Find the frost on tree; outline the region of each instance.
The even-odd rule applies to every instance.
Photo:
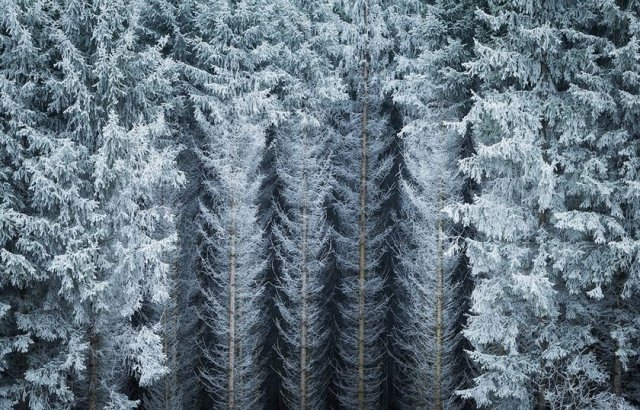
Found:
[[[275,28],[269,26],[270,6],[264,2],[237,2],[216,1],[197,4],[199,12],[195,25],[199,35],[194,40],[198,64],[188,69],[186,74],[196,86],[190,96],[195,109],[195,120],[207,141],[199,157],[206,172],[203,176],[206,193],[201,199],[200,211],[201,229],[204,245],[199,256],[202,268],[201,289],[206,300],[201,310],[202,317],[210,331],[201,345],[205,359],[201,371],[202,379],[216,404],[229,408],[254,408],[263,399],[265,366],[261,362],[260,347],[265,336],[266,320],[262,310],[265,261],[262,230],[257,213],[258,196],[261,179],[259,168],[265,145],[265,134],[268,126],[282,119],[275,96],[269,92],[275,87],[279,74],[268,65],[280,50],[268,41]]]
[[[471,371],[466,364],[459,331],[463,325],[466,304],[464,296],[464,268],[452,252],[456,233],[443,212],[444,206],[461,200],[462,185],[456,174],[457,157],[462,154],[461,138],[444,125],[449,122],[459,120],[466,112],[470,95],[471,81],[464,73],[463,63],[471,57],[471,47],[467,44],[474,34],[472,12],[479,3],[439,1],[427,7],[407,0],[394,18],[399,52],[396,80],[390,83],[394,90],[394,101],[401,106],[403,117],[402,141],[404,170],[400,177],[403,213],[398,222],[402,227],[402,235],[397,243],[398,255],[398,318],[392,342],[398,374],[395,378],[398,394],[397,405],[406,408],[458,408],[464,406],[456,392],[465,382]]]
[[[494,33],[489,41],[476,43],[477,58],[466,66],[471,74],[483,82],[479,92],[474,98],[474,106],[459,127],[472,126],[477,154],[461,162],[462,170],[482,185],[481,194],[469,205],[459,205],[449,208],[454,219],[474,226],[480,234],[468,243],[467,251],[476,281],[472,299],[472,314],[465,334],[475,349],[469,354],[482,370],[473,387],[460,393],[474,399],[478,405],[492,408],[599,407],[624,402],[614,384],[624,355],[617,338],[624,316],[611,329],[606,307],[626,303],[622,292],[630,268],[624,244],[633,233],[627,226],[628,171],[636,165],[626,148],[630,135],[624,96],[637,92],[636,84],[623,81],[629,62],[622,51],[637,46],[633,13],[619,8],[613,1],[576,3],[524,1],[490,7],[477,13],[480,20]]]
[[[290,6],[285,10],[291,14],[285,21],[298,23],[284,31],[297,33],[284,39],[290,50],[280,62],[288,74],[281,97],[283,106],[292,115],[275,130],[275,170],[280,183],[281,203],[273,203],[277,217],[273,230],[273,246],[279,266],[279,275],[276,280],[276,305],[279,311],[278,326],[282,342],[276,347],[282,363],[282,379],[283,395],[289,408],[318,409],[326,407],[332,370],[331,344],[330,286],[328,282],[329,274],[330,232],[326,212],[326,207],[333,181],[331,161],[331,138],[335,136],[329,122],[332,105],[345,98],[343,85],[337,77],[330,59],[337,46],[336,29],[331,13],[323,5],[301,4],[294,9]]]
[[[338,402],[348,408],[376,408],[381,405],[386,380],[384,376],[386,351],[383,336],[386,331],[387,299],[385,295],[385,282],[388,278],[382,268],[382,259],[389,250],[390,219],[393,213],[387,208],[391,189],[385,181],[394,168],[395,157],[390,153],[394,138],[394,132],[382,108],[385,95],[381,89],[388,72],[386,63],[391,45],[385,19],[384,8],[380,2],[366,0],[355,2],[342,12],[341,39],[344,43],[341,65],[346,78],[350,100],[336,107],[336,122],[341,135],[335,142],[335,171],[336,179],[331,210],[334,216],[334,239],[336,266],[340,273],[339,300],[339,320],[337,342],[339,358],[335,374]]]
[[[169,372],[164,378],[146,390],[142,404],[144,408],[185,409],[210,406],[210,399],[199,377],[198,369],[202,360],[200,342],[206,329],[196,311],[203,301],[199,284],[199,253],[204,239],[194,233],[198,231],[199,200],[205,189],[202,176],[204,171],[197,152],[206,142],[193,116],[194,110],[189,95],[199,83],[191,74],[198,63],[195,51],[197,33],[194,29],[198,16],[198,1],[170,0],[146,0],[143,5],[140,18],[142,23],[140,40],[151,44],[158,43],[163,45],[161,52],[164,58],[173,62],[170,73],[172,92],[164,104],[168,107],[166,120],[172,142],[179,145],[181,154],[177,157],[178,167],[185,173],[186,183],[183,188],[173,195],[167,194],[167,201],[171,202],[177,214],[176,225],[178,244],[168,285],[171,289],[170,299],[151,315],[160,319],[163,326],[163,346],[167,356],[167,365]]]
[[[50,14],[33,5],[5,1],[0,4],[3,11],[0,19],[0,171],[0,407],[42,408],[72,406],[76,398],[73,384],[82,378],[85,368],[85,356],[88,346],[83,330],[88,318],[86,302],[101,286],[95,279],[96,266],[92,257],[96,247],[95,225],[99,221],[95,214],[97,203],[92,199],[87,171],[90,167],[89,151],[76,136],[66,130],[59,115],[48,115],[47,107],[54,102],[45,82],[54,79],[53,65],[58,59],[51,31]],[[73,261],[68,270],[61,269],[65,260]]]
[[[165,89],[165,66],[154,47],[140,48],[136,42],[136,3],[98,2],[90,6],[83,2],[51,3],[45,8],[37,4],[5,4],[3,21],[8,33],[20,33],[23,56],[6,61],[3,85],[9,97],[6,107],[14,111],[20,103],[20,112],[3,117],[3,135],[13,135],[8,154],[16,158],[4,164],[18,167],[10,178],[22,186],[22,198],[8,199],[7,207],[22,214],[20,234],[12,233],[3,240],[3,263],[16,267],[14,256],[31,266],[33,278],[11,284],[17,291],[10,304],[12,312],[7,319],[10,337],[23,340],[3,396],[33,408],[77,405],[92,408],[110,406],[119,408],[135,405],[125,394],[127,384],[143,387],[155,381],[166,370],[156,326],[139,315],[144,306],[163,302],[166,295],[165,280],[167,253],[172,250],[173,236],[156,232],[157,225],[171,219],[171,211],[156,204],[156,189],[160,186],[175,187],[182,181],[173,164],[174,152],[158,146],[164,130],[160,102]],[[29,301],[20,302],[28,289]],[[12,35],[2,37],[3,41],[14,41]]]
[[[303,119],[298,117],[300,123],[295,127],[301,133],[294,133],[284,141],[299,140],[278,150],[278,171],[283,182],[283,194],[286,199],[287,210],[279,209],[281,224],[273,229],[277,240],[276,254],[281,264],[281,275],[276,285],[278,294],[276,303],[281,315],[281,321],[278,325],[285,343],[278,349],[283,361],[283,384],[287,399],[292,407],[309,408],[322,408],[326,397],[331,363],[328,356],[330,320],[325,309],[325,279],[328,251],[328,229],[324,206],[331,182],[330,168],[326,154],[326,140],[319,138],[317,124],[312,118]]]

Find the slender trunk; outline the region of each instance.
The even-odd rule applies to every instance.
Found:
[[[89,377],[88,408],[90,410],[98,410],[98,362],[97,353],[99,346],[99,337],[96,331],[96,318],[94,314],[91,321],[89,339],[89,363],[88,367]]]
[[[444,178],[441,174],[440,180],[437,228],[438,254],[436,288],[436,313],[435,368],[434,392],[435,410],[443,410],[442,389],[442,362],[443,340],[443,308],[444,266],[443,243],[443,222],[441,214],[444,204]]]
[[[622,394],[622,365],[618,355],[614,353],[613,370],[613,375],[612,382],[613,384],[612,389],[614,394],[621,396]]]
[[[236,207],[235,200],[231,199],[230,244],[230,261],[229,284],[229,328],[228,379],[228,409],[233,410],[236,408],[235,401],[235,350],[236,346],[235,337],[236,297],[236,223],[235,219]]]
[[[28,361],[26,355],[21,354],[17,358],[15,365],[15,371],[19,378],[23,379],[28,368]],[[28,396],[23,396],[19,401],[15,407],[15,410],[29,410],[29,400]],[[21,290],[19,293],[21,299],[24,300],[26,297],[26,292]]]
[[[169,351],[169,337],[168,335],[169,331],[168,318],[169,308],[164,307],[163,312],[162,318],[164,331],[163,334],[163,351],[166,358],[168,359],[170,358]],[[164,381],[165,387],[163,392],[164,398],[163,402],[165,410],[168,410],[168,405],[170,397],[170,391],[171,387],[169,384],[170,377],[166,376]],[[174,370],[171,365],[170,372],[174,374]]]
[[[367,132],[368,110],[368,63],[369,58],[367,49],[365,50],[363,61],[363,102],[361,124],[361,150],[360,173],[360,199],[359,236],[359,314],[358,343],[358,401],[360,410],[365,410],[365,300],[366,256],[366,240],[367,216],[366,211],[367,197],[368,137]],[[364,25],[368,37],[368,1],[364,1]]]
[[[536,410],[546,410],[547,408],[546,404],[546,400],[544,396],[544,392],[541,388],[536,394],[536,407],[535,405]]]
[[[307,408],[307,335],[308,331],[307,316],[308,305],[307,284],[308,277],[307,258],[307,209],[305,204],[302,215],[303,221],[302,267],[302,275],[301,294],[302,294],[301,331],[300,371],[301,371],[300,381],[301,401],[300,406],[303,410]]]
[[[301,374],[300,379],[300,409],[305,410],[307,407],[307,354],[307,341],[308,325],[307,321],[308,299],[307,291],[308,271],[307,261],[308,235],[307,207],[306,194],[307,184],[306,177],[306,163],[303,163],[303,195],[306,197],[303,199],[302,220],[302,264],[301,293],[302,301],[301,324],[301,339],[300,362],[300,370]]]
[[[178,275],[176,266],[174,266],[172,282],[170,282],[172,286],[171,292],[174,296],[170,300],[174,305],[164,309],[163,316],[164,328],[163,347],[165,356],[170,363],[170,375],[165,376],[164,404],[166,410],[172,410],[171,405],[173,395],[178,384],[177,375],[178,361],[176,347],[177,331],[179,324],[179,310],[177,292],[177,279]]]

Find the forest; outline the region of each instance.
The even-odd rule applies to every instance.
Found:
[[[640,0],[0,0],[0,410],[376,409],[619,410],[640,409]]]

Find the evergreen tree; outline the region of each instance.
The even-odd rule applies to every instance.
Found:
[[[327,354],[330,339],[328,318],[324,306],[326,260],[328,236],[324,205],[331,181],[330,169],[326,155],[326,138],[321,138],[318,127],[320,123],[314,118],[301,119],[295,126],[301,133],[292,133],[282,142],[287,141],[278,152],[278,170],[284,184],[283,193],[285,197],[287,210],[279,210],[281,222],[274,230],[277,241],[276,253],[281,265],[281,274],[277,287],[278,292],[277,303],[282,319],[278,324],[286,345],[279,348],[284,364],[283,385],[290,407],[311,408],[322,408],[326,397],[331,363]]]
[[[462,261],[450,255],[458,229],[443,218],[442,210],[444,206],[460,199],[464,187],[456,176],[456,159],[465,153],[461,150],[464,140],[444,127],[445,123],[461,119],[468,109],[473,84],[462,66],[472,55],[472,39],[475,33],[473,11],[480,3],[439,1],[426,5],[409,1],[398,6],[395,18],[398,60],[397,79],[393,81],[394,99],[402,108],[404,127],[402,131],[404,171],[401,175],[403,213],[398,222],[403,228],[397,244],[399,265],[397,290],[399,303],[396,313],[398,318],[392,347],[398,370],[395,379],[398,393],[397,404],[409,408],[455,408],[463,405],[454,391],[464,385],[471,371],[466,362],[459,333],[462,327],[466,310],[465,293],[469,287]]]
[[[326,206],[333,179],[330,160],[330,142],[333,135],[328,116],[334,103],[344,98],[343,87],[336,75],[330,59],[337,50],[337,32],[332,13],[323,4],[308,4],[293,2],[281,2],[278,13],[282,18],[281,34],[289,51],[282,60],[282,66],[288,75],[281,88],[282,107],[290,113],[290,118],[278,127],[275,137],[276,170],[280,185],[281,203],[274,202],[277,218],[273,230],[274,247],[279,269],[276,285],[276,302],[280,315],[278,323],[282,341],[278,346],[278,352],[282,360],[282,385],[286,402],[290,408],[326,408],[332,359],[330,352],[331,317],[327,308],[329,296],[327,278],[329,243],[329,227],[326,216]]]
[[[197,3],[194,26],[198,33],[193,40],[198,65],[187,68],[186,75],[195,87],[190,97],[195,110],[195,119],[207,142],[199,156],[205,172],[203,176],[206,193],[200,200],[201,228],[204,244],[199,258],[203,269],[202,290],[205,300],[201,314],[211,333],[203,342],[205,364],[202,369],[202,380],[208,387],[216,405],[232,408],[250,408],[258,405],[264,396],[264,365],[259,351],[266,333],[266,320],[262,312],[265,262],[262,231],[258,218],[257,209],[261,179],[259,171],[267,129],[282,119],[273,90],[281,75],[271,66],[281,49],[270,42],[276,28],[267,24],[273,16],[272,5],[263,1],[245,1],[235,2],[220,1]]]
[[[343,99],[342,86],[329,59],[331,50],[336,48],[335,36],[336,30],[330,13],[320,5],[304,5],[298,9],[289,9],[290,20],[297,24],[288,29],[298,35],[285,36],[292,55],[284,67],[290,75],[283,92],[283,105],[292,115],[278,130],[276,169],[282,186],[283,206],[277,208],[280,222],[274,228],[276,253],[280,266],[277,304],[282,318],[279,325],[284,341],[279,350],[283,361],[283,388],[290,408],[326,408],[331,367],[330,346],[331,319],[327,307],[327,255],[329,251],[329,227],[326,217],[326,205],[332,184],[332,176],[329,152],[332,134],[328,116],[334,103]]]
[[[154,48],[139,48],[136,39],[138,3],[114,3],[52,2],[45,4],[12,4],[7,8],[14,12],[6,22],[8,33],[21,33],[29,56],[31,80],[23,73],[8,76],[7,87],[21,83],[39,87],[30,97],[14,89],[12,93],[32,117],[22,123],[6,123],[10,139],[37,155],[24,156],[20,181],[27,196],[21,202],[37,226],[27,241],[29,252],[37,252],[38,279],[25,304],[13,297],[16,325],[7,324],[25,343],[17,364],[12,370],[18,389],[8,394],[23,398],[30,408],[75,404],[92,408],[109,405],[121,408],[136,403],[131,387],[150,385],[166,370],[156,326],[143,318],[142,308],[165,300],[166,254],[171,250],[173,239],[170,233],[157,231],[156,227],[172,217],[169,209],[157,204],[156,189],[162,185],[174,187],[181,183],[181,175],[174,170],[174,151],[160,147],[163,128],[161,99],[166,90],[165,65]],[[25,126],[34,130],[34,142],[19,136]],[[23,241],[18,238],[6,237],[10,248]],[[24,235],[32,228],[22,228],[10,235]],[[11,63],[17,74],[26,67]],[[37,49],[49,50],[41,57],[37,57]],[[31,24],[20,29],[20,19]]]
[[[76,136],[66,131],[64,121],[58,116],[48,114],[54,101],[49,87],[58,75],[53,65],[59,60],[52,17],[60,10],[55,5],[47,10],[38,3],[5,1],[1,5],[3,12],[0,18],[0,148],[1,167],[0,228],[0,301],[2,314],[0,318],[0,408],[29,408],[70,407],[76,399],[75,386],[85,372],[84,356],[88,348],[83,326],[88,320],[86,301],[100,291],[101,286],[95,277],[96,266],[92,258],[97,246],[95,227],[99,220],[96,214],[97,203],[91,196],[89,151]],[[62,267],[67,260],[71,266],[68,272]]]
[[[334,231],[333,243],[340,280],[338,291],[339,318],[337,342],[339,358],[335,374],[338,402],[346,408],[378,408],[386,398],[385,366],[387,362],[385,336],[387,330],[389,272],[384,262],[391,249],[389,241],[393,217],[392,186],[388,182],[395,168],[397,158],[393,154],[395,134],[384,106],[389,96],[384,93],[383,85],[391,72],[388,66],[392,49],[386,18],[386,5],[376,1],[356,1],[338,10],[343,22],[340,26],[343,51],[341,68],[346,79],[350,99],[336,108],[336,124],[341,135],[334,142],[336,181],[332,204]]]
[[[629,34],[616,38],[612,30],[619,19],[630,19],[631,13],[622,12],[614,2],[521,2],[494,4],[477,14],[494,33],[489,43],[476,43],[477,59],[466,66],[483,84],[470,112],[459,125],[461,132],[471,125],[478,153],[460,163],[464,172],[482,184],[482,191],[472,204],[452,207],[450,211],[457,220],[473,224],[480,234],[476,240],[468,240],[467,253],[477,282],[473,294],[473,315],[465,332],[475,350],[470,354],[481,370],[473,388],[461,391],[464,397],[473,397],[478,405],[496,408],[598,407],[622,404],[609,388],[607,369],[598,352],[607,336],[600,335],[602,307],[596,300],[603,297],[602,286],[613,284],[626,259],[616,257],[616,242],[624,242],[630,233],[624,230],[619,193],[626,182],[614,173],[622,169],[614,165],[625,156],[621,148],[630,134],[620,129],[619,112],[610,76],[617,49],[635,42]]]
[[[197,216],[199,212],[199,199],[204,192],[202,175],[204,171],[196,153],[206,144],[193,117],[193,106],[189,98],[193,88],[185,73],[197,62],[194,50],[194,44],[190,37],[194,31],[196,4],[192,1],[176,1],[155,0],[145,1],[141,15],[141,40],[148,44],[163,43],[162,55],[171,61],[172,95],[164,102],[167,109],[166,122],[172,139],[182,147],[176,162],[187,178],[185,186],[170,200],[179,217],[176,222],[179,246],[172,271],[170,299],[157,313],[163,323],[163,344],[167,360],[168,374],[148,391],[143,404],[144,408],[155,409],[172,409],[210,407],[208,396],[199,378],[198,368],[203,361],[200,346],[205,327],[196,310],[203,302],[198,280],[200,273],[198,255],[203,242],[201,237],[193,234],[198,230]]]

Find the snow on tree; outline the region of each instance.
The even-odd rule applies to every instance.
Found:
[[[162,102],[171,89],[168,76],[170,65],[160,54],[157,47],[140,45],[137,41],[140,3],[123,1],[98,3],[83,11],[96,13],[85,19],[93,33],[92,42],[86,45],[87,60],[92,62],[86,73],[96,91],[90,97],[96,104],[89,144],[93,145],[93,196],[99,203],[100,222],[97,226],[101,244],[97,253],[98,277],[108,285],[102,294],[91,301],[92,316],[89,333],[90,346],[87,402],[88,408],[135,406],[141,396],[133,392],[133,400],[128,390],[144,388],[159,380],[167,371],[162,343],[160,324],[146,316],[144,308],[165,302],[169,298],[168,275],[171,267],[169,257],[173,251],[176,238],[166,226],[171,226],[172,211],[158,199],[159,188],[176,189],[184,180],[175,167],[175,152],[171,146],[162,147],[167,132],[164,120]],[[73,16],[73,22],[82,27],[79,21]]]
[[[86,300],[101,288],[94,275],[96,268],[92,255],[96,247],[95,225],[98,221],[95,212],[97,205],[87,190],[87,169],[90,165],[88,149],[63,128],[65,124],[58,117],[49,115],[48,107],[55,102],[48,89],[56,74],[54,68],[57,58],[51,18],[57,11],[55,6],[45,11],[37,4],[7,1],[1,4],[3,12],[0,18],[0,147],[2,196],[0,200],[0,296],[0,351],[0,407],[42,408],[71,406],[75,401],[74,381],[80,380],[85,369],[84,356],[88,347],[81,324],[87,321]]]
[[[283,88],[283,106],[292,113],[291,117],[277,129],[276,170],[281,183],[280,194],[283,199],[283,205],[275,204],[278,217],[274,230],[274,246],[280,269],[276,285],[277,293],[276,302],[281,318],[278,324],[284,342],[277,348],[283,364],[282,386],[285,392],[285,399],[290,408],[325,408],[332,361],[329,353],[331,320],[327,307],[327,275],[330,232],[326,214],[326,207],[333,181],[330,152],[332,135],[328,117],[333,103],[344,98],[341,82],[337,78],[326,53],[335,45],[335,27],[328,12],[317,6],[307,6],[308,10],[302,8],[289,11],[291,19],[296,25],[287,32],[298,31],[298,36],[290,36],[288,43],[291,54],[282,64],[290,76]]]
[[[608,375],[598,354],[600,321],[597,299],[602,297],[602,286],[611,283],[624,259],[615,258],[615,243],[626,239],[617,192],[624,181],[609,173],[625,137],[617,122],[618,111],[608,78],[614,47],[613,38],[608,38],[606,28],[623,14],[613,2],[520,2],[492,5],[485,11],[477,11],[479,18],[494,32],[490,41],[476,44],[477,59],[467,64],[469,73],[483,82],[479,93],[474,96],[474,107],[459,125],[461,133],[471,125],[478,153],[460,162],[463,171],[482,184],[482,191],[470,205],[456,205],[449,210],[455,220],[473,224],[480,234],[468,242],[467,253],[477,282],[472,297],[473,310],[465,334],[475,349],[470,354],[481,370],[473,388],[460,391],[463,396],[473,398],[478,405],[495,408],[596,407],[616,401],[608,391]]]
[[[327,355],[330,334],[327,313],[324,309],[326,303],[324,299],[325,289],[326,256],[329,251],[327,225],[324,205],[331,182],[330,169],[326,152],[326,138],[320,137],[319,122],[314,118],[300,118],[295,127],[300,133],[291,133],[285,141],[294,142],[283,146],[278,152],[278,171],[284,183],[284,193],[287,209],[279,211],[282,223],[274,229],[277,242],[276,254],[281,264],[281,277],[277,285],[278,293],[277,302],[282,318],[279,328],[284,335],[285,345],[280,350],[284,365],[283,385],[291,407],[310,408],[322,408],[326,397],[330,362]]]
[[[279,111],[276,98],[271,92],[282,75],[269,64],[280,52],[279,46],[268,41],[277,27],[269,27],[272,6],[262,1],[247,1],[235,2],[219,1],[198,3],[195,25],[199,36],[194,39],[198,65],[188,69],[186,75],[193,80],[196,87],[190,98],[195,108],[195,118],[207,142],[199,155],[206,173],[203,177],[207,193],[201,200],[201,233],[205,242],[200,257],[204,272],[202,291],[206,301],[200,313],[210,330],[210,335],[202,344],[206,364],[202,368],[202,379],[209,389],[216,404],[230,408],[252,408],[264,398],[264,366],[261,362],[260,350],[266,331],[266,320],[262,312],[265,261],[262,228],[258,220],[257,207],[261,176],[259,170],[261,157],[265,148],[265,133],[269,126],[282,120],[285,115]]]
[[[386,346],[383,336],[387,330],[388,300],[385,287],[388,272],[383,269],[383,258],[390,250],[390,228],[393,212],[388,202],[392,189],[387,182],[396,165],[392,150],[395,139],[395,132],[382,106],[386,98],[381,87],[389,73],[387,63],[392,43],[390,39],[383,4],[367,0],[356,2],[338,10],[343,22],[340,26],[343,49],[341,68],[346,78],[350,100],[336,107],[335,122],[341,134],[334,142],[334,171],[336,179],[331,210],[335,233],[333,239],[337,269],[341,273],[338,293],[339,317],[337,343],[339,358],[335,374],[338,401],[346,408],[376,408],[382,404],[385,381]]]
[[[640,405],[640,238],[640,31],[638,2],[625,0],[543,1],[370,0],[313,2],[298,0],[0,0],[0,408],[37,409],[79,408],[322,407],[367,408],[462,408],[470,403],[489,408],[630,408]]]
[[[439,1],[427,6],[409,1],[402,4],[395,17],[398,46],[398,79],[390,83],[394,90],[394,99],[402,108],[404,127],[402,131],[404,170],[400,177],[403,189],[403,214],[399,221],[404,230],[397,245],[399,256],[398,289],[400,305],[396,313],[399,318],[395,330],[393,348],[399,374],[395,379],[399,393],[398,404],[410,408],[433,406],[438,409],[463,406],[454,391],[463,385],[471,370],[466,365],[459,335],[466,306],[463,296],[465,278],[460,278],[460,262],[449,254],[456,228],[446,221],[442,212],[444,205],[460,200],[461,185],[456,176],[456,157],[461,155],[461,139],[443,126],[445,122],[460,120],[467,109],[472,84],[461,65],[471,57],[469,42],[474,33],[472,12],[479,3]]]
[[[16,157],[12,166],[20,165],[11,176],[23,186],[22,206],[27,213],[21,219],[22,227],[2,241],[20,255],[27,250],[37,257],[18,257],[25,262],[33,259],[32,274],[36,274],[27,300],[19,296],[31,280],[11,284],[23,289],[12,297],[15,322],[7,324],[23,342],[18,363],[10,370],[16,383],[2,394],[31,407],[85,405],[92,408],[129,402],[121,379],[128,378],[142,386],[152,383],[164,370],[163,356],[154,324],[131,320],[145,305],[164,301],[165,258],[172,247],[172,235],[157,236],[154,226],[171,217],[169,210],[154,203],[158,185],[177,186],[182,180],[173,165],[174,152],[155,145],[163,130],[160,98],[164,90],[164,65],[155,49],[139,49],[135,41],[136,3],[112,3],[89,6],[81,2],[51,3],[47,7],[37,4],[8,4],[7,32],[19,34],[26,54],[6,66],[15,73],[5,76],[4,86],[17,104],[24,104],[23,114],[6,116],[6,130],[13,140],[12,157],[22,151],[23,163]],[[3,262],[15,266],[14,256],[4,252]],[[11,208],[18,213],[17,201]]]
[[[171,279],[168,283],[170,290],[170,299],[152,314],[162,322],[163,347],[166,355],[168,372],[163,379],[146,389],[142,404],[145,409],[186,409],[210,406],[207,394],[198,376],[198,367],[201,361],[201,350],[199,346],[204,327],[197,313],[197,309],[202,299],[198,281],[198,252],[201,238],[193,233],[197,231],[198,200],[203,191],[201,175],[203,171],[196,152],[203,142],[193,118],[193,111],[188,99],[190,86],[183,73],[183,68],[195,64],[192,44],[189,40],[189,33],[193,31],[195,4],[191,1],[152,0],[144,2],[141,12],[141,41],[149,44],[162,43],[162,55],[173,62],[171,69],[172,93],[164,103],[167,108],[166,123],[171,139],[182,148],[177,158],[178,166],[185,174],[186,180],[184,187],[166,198],[177,212],[176,228],[178,236],[178,247],[171,272]]]

